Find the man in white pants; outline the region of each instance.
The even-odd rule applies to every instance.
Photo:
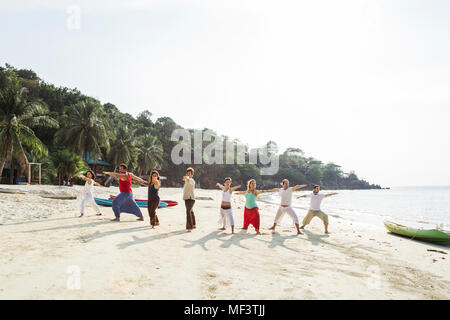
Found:
[[[297,234],[302,234],[299,227],[299,221],[297,216],[295,212],[291,206],[292,198],[292,193],[298,189],[306,187],[306,185],[297,185],[293,187],[289,187],[289,180],[285,179],[281,183],[283,187],[282,189],[274,189],[274,191],[280,192],[281,199],[280,206],[278,209],[273,226],[268,230],[275,230],[277,224],[280,222],[286,212],[290,216],[297,229]]]

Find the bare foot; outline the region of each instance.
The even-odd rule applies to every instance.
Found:
[[[225,228],[220,228],[217,230],[222,230],[222,231],[227,229]]]
[[[103,214],[100,213],[98,214],[95,215],[97,216],[101,216]]]
[[[275,226],[271,226],[273,227],[269,228],[269,230],[275,230]]]
[[[297,234],[302,235],[304,234],[300,231],[298,231]]]
[[[144,221],[144,218],[137,218],[139,219],[135,219],[138,221]]]
[[[79,218],[80,218],[84,216],[83,212],[82,214],[80,214]]]
[[[187,232],[192,232],[192,230],[191,229],[187,229]]]
[[[330,234],[330,232],[328,231],[323,232],[326,234]]]
[[[304,229],[305,227],[306,226],[301,226],[300,229]]]
[[[120,219],[121,218],[115,218],[110,221],[118,221],[119,223]]]

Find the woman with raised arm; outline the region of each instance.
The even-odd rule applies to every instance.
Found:
[[[260,234],[260,216],[258,206],[256,203],[256,199],[259,194],[271,192],[275,192],[279,189],[263,190],[256,190],[256,180],[252,179],[248,181],[247,187],[247,191],[239,192],[235,194],[245,195],[246,200],[245,204],[244,215],[244,223],[243,230],[247,230],[249,225],[253,225],[256,231],[256,234]]]
[[[134,175],[133,173],[127,172],[127,165],[123,163],[119,165],[119,173],[109,172],[102,172],[107,175],[113,176],[119,179],[119,195],[113,200],[112,204],[112,208],[114,212],[115,218],[111,221],[120,221],[120,213],[122,212],[134,214],[138,217],[137,221],[143,221],[144,219],[141,211],[133,197],[132,188],[132,180],[134,180],[146,184],[146,181]]]
[[[156,210],[158,207],[160,202],[160,198],[158,194],[161,185],[160,178],[158,171],[152,170],[150,176],[148,180],[148,210],[150,218],[150,223],[152,227],[159,226],[159,220],[156,214]]]
[[[77,176],[80,178],[86,181],[84,188],[84,195],[81,203],[80,218],[84,216],[85,208],[86,203],[91,203],[97,213],[96,215],[98,216],[102,215],[99,207],[95,202],[93,193],[94,187],[95,186],[105,187],[94,181],[96,176],[95,175],[94,171],[90,170],[86,172],[85,176],[81,175]]]
[[[232,178],[228,177],[224,181],[224,186],[217,182],[216,186],[220,188],[223,191],[222,196],[221,208],[220,211],[221,217],[219,221],[223,226],[218,230],[226,230],[226,226],[231,226],[232,234],[234,234],[234,221],[232,213],[231,204],[231,198],[232,192],[240,188],[241,184],[232,188],[231,187]]]

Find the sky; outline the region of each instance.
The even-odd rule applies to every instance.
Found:
[[[341,165],[344,171],[354,170],[359,177],[383,186],[450,185],[450,2],[445,0],[422,1],[414,0],[267,1],[261,0],[194,1],[180,0],[140,1],[136,0],[58,1],[2,0],[0,11],[0,65],[8,63],[17,68],[33,69],[45,82],[78,89],[83,93],[114,104],[122,111],[135,116],[146,109],[153,113],[153,119],[167,115],[186,128],[207,128],[257,147],[273,139],[282,151],[289,147],[301,148],[307,156]]]

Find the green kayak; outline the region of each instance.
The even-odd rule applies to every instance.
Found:
[[[450,245],[450,233],[436,229],[432,230],[420,229],[412,228],[392,222],[388,221],[384,221],[384,225],[390,232],[407,237],[414,239],[418,239],[418,240]]]

